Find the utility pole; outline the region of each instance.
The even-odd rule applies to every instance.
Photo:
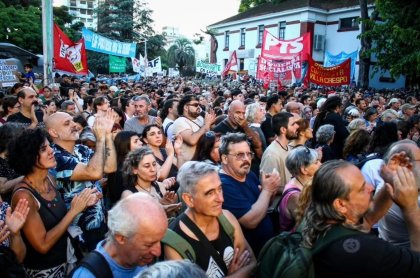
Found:
[[[53,77],[49,76],[52,72],[53,47],[53,9],[52,0],[42,0],[42,23],[43,45],[43,85],[46,86],[49,84],[49,80]]]

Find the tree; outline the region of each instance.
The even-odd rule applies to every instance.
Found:
[[[361,37],[360,35],[361,48],[359,52],[359,69],[358,82],[358,86],[367,89],[369,86],[369,73],[371,61],[369,51],[371,48],[371,40],[368,36],[363,36],[364,33],[368,32],[370,28],[370,24],[368,22],[369,17],[368,14],[367,0],[359,0],[360,7],[361,13]]]
[[[181,74],[181,75],[187,71],[188,67],[194,67],[195,63],[195,51],[191,43],[188,39],[184,38],[178,38],[174,43],[168,50],[168,65],[171,67],[175,67],[177,63]]]
[[[380,21],[373,18],[366,22],[372,25],[372,29],[363,34],[361,38],[370,38],[373,42],[372,47],[368,54],[374,54],[376,58],[375,71],[381,70],[389,70],[392,76],[406,75],[409,86],[420,85],[420,4],[418,1],[404,0],[376,0],[376,8]]]
[[[255,7],[268,3],[277,4],[281,2],[288,1],[286,0],[241,0],[241,1],[239,9],[239,13],[244,12]]]
[[[41,9],[38,7],[30,6],[24,9],[21,5],[15,6],[7,6],[2,2],[0,2],[0,41],[14,44],[24,49],[34,53],[42,53],[42,41],[41,18]]]

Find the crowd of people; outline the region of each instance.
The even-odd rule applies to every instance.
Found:
[[[418,91],[382,91],[342,88],[316,88],[294,87],[271,91],[249,80],[239,83],[223,82],[208,84],[204,81],[181,78],[150,78],[135,82],[120,82],[114,85],[62,75],[50,86],[37,88],[32,77],[15,84],[1,100],[2,114],[0,132],[0,251],[9,258],[9,264],[0,259],[2,278],[10,273],[30,277],[256,277],[257,259],[266,242],[283,232],[300,232],[303,246],[311,248],[323,237],[338,226],[358,232],[333,242],[314,258],[315,274],[319,277],[420,277],[420,213],[418,192],[420,188],[420,104]]]

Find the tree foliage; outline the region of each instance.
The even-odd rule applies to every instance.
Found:
[[[41,8],[30,6],[25,8],[20,5],[16,6],[7,6],[2,2],[0,2],[0,41],[14,44],[26,50],[36,53],[42,53],[42,41],[41,18]]]
[[[192,68],[195,64],[195,51],[192,45],[191,41],[185,38],[180,38],[175,40],[174,44],[168,49],[168,66],[175,67],[177,63],[181,74],[185,73],[188,69],[188,67]]]
[[[263,4],[270,3],[277,4],[281,2],[288,1],[286,0],[241,0],[241,2],[239,8],[239,13],[244,12],[252,8],[259,6]]]
[[[374,54],[377,62],[375,66],[375,70],[384,69],[389,70],[392,76],[406,75],[412,85],[420,83],[420,4],[418,1],[404,0],[376,0],[376,10],[380,20],[370,19],[369,22],[373,28],[369,31],[365,32],[362,37],[370,38],[373,42],[372,47],[368,54]]]

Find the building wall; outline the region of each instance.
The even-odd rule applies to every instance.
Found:
[[[97,31],[97,24],[98,24],[96,12],[98,5],[99,0],[67,0],[65,4],[69,9],[69,13],[75,17],[74,22],[83,22],[86,28],[91,28]]]
[[[244,58],[244,70],[248,70],[248,73],[255,76],[257,59],[261,52],[261,50],[257,44],[258,30],[258,25],[264,25],[266,30],[278,38],[279,30],[279,22],[286,21],[285,40],[296,38],[307,32],[311,32],[312,48],[312,56],[316,62],[324,63],[325,51],[330,52],[334,56],[342,51],[349,53],[360,49],[360,41],[357,37],[360,33],[360,26],[356,24],[355,28],[340,29],[340,19],[360,16],[360,10],[358,6],[327,11],[308,7],[246,19],[239,21],[222,24],[209,27],[218,30],[217,39],[219,44],[217,52],[217,63],[224,67],[226,61],[234,50],[236,50],[238,59]],[[389,77],[388,73],[379,73],[371,77],[370,86],[376,88],[403,88],[405,80],[402,76],[393,83],[379,82],[381,76]],[[241,28],[246,28],[245,48],[241,49],[240,46],[241,39],[240,32]],[[324,44],[319,48],[314,46],[316,34],[324,37]],[[225,48],[225,32],[229,30],[229,48]],[[355,79],[357,82],[358,72],[358,61],[356,61]],[[373,7],[369,7],[369,13],[373,12]]]

